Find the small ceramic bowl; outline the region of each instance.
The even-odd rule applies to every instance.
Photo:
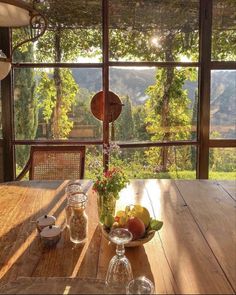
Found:
[[[55,225],[56,218],[53,216],[49,215],[45,215],[40,217],[36,220],[36,226],[38,230],[39,233],[46,227],[53,225]]]
[[[50,225],[50,226],[44,228],[40,233],[41,240],[46,247],[51,247],[55,246],[60,239],[61,235],[61,231],[60,227],[54,225]]]

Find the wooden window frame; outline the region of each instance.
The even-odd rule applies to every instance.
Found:
[[[199,0],[199,62],[119,62],[109,61],[109,0],[102,0],[102,11],[103,59],[102,63],[26,63],[13,63],[13,68],[50,68],[54,67],[71,68],[98,68],[102,69],[103,88],[105,101],[104,107],[103,135],[102,140],[89,140],[87,141],[73,140],[16,140],[14,135],[13,112],[13,93],[12,88],[13,74],[11,74],[1,82],[2,114],[3,138],[2,143],[3,147],[4,169],[4,181],[10,181],[15,179],[15,162],[14,151],[16,145],[28,145],[45,144],[49,145],[58,144],[58,145],[67,143],[71,144],[94,145],[99,145],[103,146],[109,144],[110,140],[109,136],[108,107],[109,75],[109,69],[113,66],[118,66],[127,67],[132,66],[145,67],[149,66],[170,67],[197,67],[199,71],[199,97],[198,114],[197,139],[193,141],[152,142],[120,143],[121,148],[142,148],[154,146],[158,147],[165,146],[197,146],[196,178],[208,179],[209,173],[209,149],[223,147],[236,147],[236,140],[232,139],[209,139],[210,121],[210,95],[211,71],[219,69],[231,69],[236,70],[236,62],[220,61],[211,61],[211,50],[212,18],[213,0]],[[0,44],[5,53],[9,54],[11,49],[11,39],[10,30],[5,28],[0,28]],[[106,170],[109,165],[109,155],[104,153],[103,158],[104,169]]]

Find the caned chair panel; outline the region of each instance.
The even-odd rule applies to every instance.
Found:
[[[25,168],[22,172],[16,179],[21,179],[25,175],[27,169],[29,172],[29,180],[54,180],[77,179],[82,179],[84,176],[85,152],[85,146],[32,146],[30,153],[30,158]]]

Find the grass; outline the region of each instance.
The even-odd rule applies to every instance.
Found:
[[[236,180],[236,171],[234,172],[216,172],[210,171],[209,174],[209,179],[220,180]]]
[[[177,172],[175,171],[155,173],[151,173],[151,172],[140,169],[136,169],[138,170],[126,171],[126,172],[129,176],[130,179],[196,179],[196,172],[194,171],[190,171],[186,170]],[[209,174],[209,179],[216,180],[235,180],[236,178],[236,172],[214,172],[210,171]],[[88,172],[85,174],[85,178],[89,178],[92,179],[97,178],[93,175]]]
[[[196,179],[196,172],[194,171],[190,171],[186,170],[184,171],[180,171],[176,173],[177,172],[173,171],[165,173],[158,173],[154,174],[146,173],[140,173],[140,172],[133,178],[145,178],[166,179]],[[235,180],[236,178],[236,172],[221,172],[213,171],[215,172],[210,171],[209,174],[209,179],[216,180]]]

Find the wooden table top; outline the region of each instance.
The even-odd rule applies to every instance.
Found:
[[[118,209],[124,208],[125,204],[139,203],[148,208],[152,216],[164,222],[164,226],[151,241],[140,247],[126,249],[126,254],[131,263],[134,276],[144,275],[155,282],[156,293],[167,294],[236,294],[236,210],[235,182],[230,181],[184,180],[135,180],[130,182],[129,186],[120,193],[120,198],[117,204]],[[77,246],[70,242],[67,230],[63,231],[62,238],[54,249],[47,250],[43,248],[37,233],[34,222],[39,216],[46,214],[52,214],[57,217],[57,224],[64,221],[66,199],[64,192],[67,181],[24,181],[8,183],[0,185],[0,286],[13,281],[20,277],[44,277],[87,278],[104,280],[109,262],[115,252],[115,246],[108,243],[103,236],[98,223],[96,195],[89,188],[87,210],[89,221],[89,234],[87,243],[82,246]]]

